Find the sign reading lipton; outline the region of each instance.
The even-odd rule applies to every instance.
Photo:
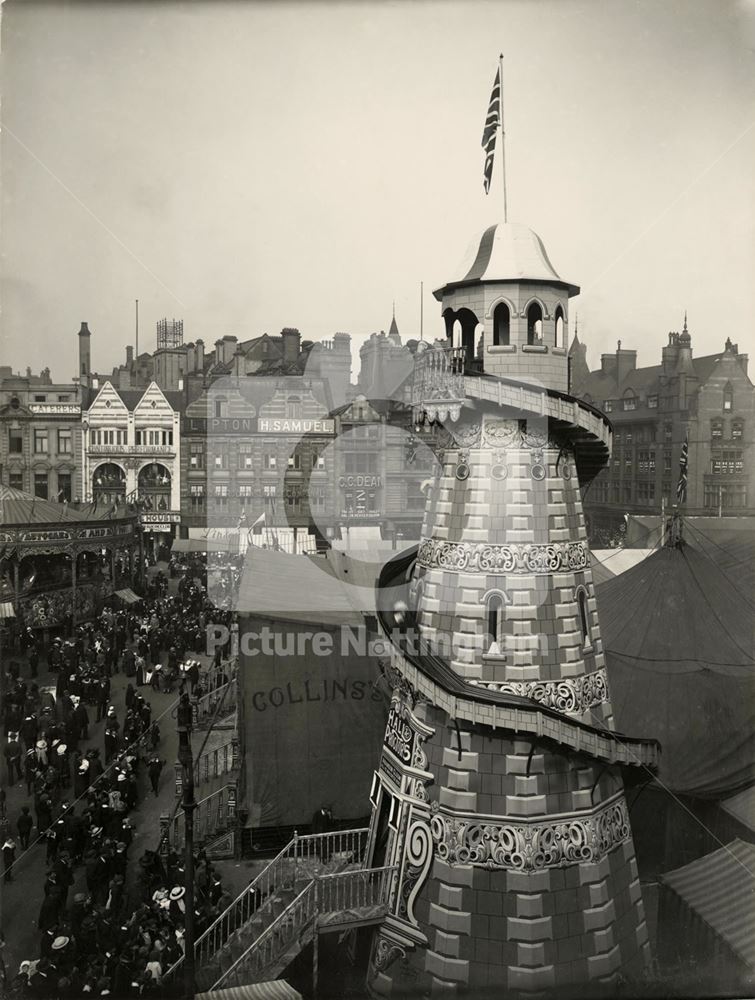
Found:
[[[260,418],[258,424],[259,432],[264,433],[301,434],[317,433],[330,435],[334,434],[335,428],[334,420],[330,419],[295,418]]]

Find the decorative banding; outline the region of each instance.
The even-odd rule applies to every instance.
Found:
[[[534,872],[580,864],[598,862],[615,848],[629,840],[631,835],[627,806],[623,796],[588,816],[559,817],[556,821],[532,822],[525,820],[504,819],[500,822],[482,821],[476,816],[450,816],[438,811],[437,803],[432,803],[436,811],[431,819],[431,832],[435,845],[437,857],[451,865],[458,864],[523,872]]]
[[[580,676],[550,681],[535,680],[531,681],[485,682],[472,680],[468,683],[491,690],[529,698],[558,711],[582,713],[594,707],[609,702],[606,672],[605,667]]]
[[[577,571],[586,569],[589,565],[588,550],[584,542],[516,543],[500,544],[460,542],[429,538],[421,540],[417,556],[418,565],[427,568],[437,568],[476,573],[549,574],[566,571]]]

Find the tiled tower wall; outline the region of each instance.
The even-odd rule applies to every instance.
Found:
[[[612,719],[578,479],[570,442],[536,419],[528,422],[464,410],[443,457],[442,472],[431,488],[414,584],[420,630],[427,639],[435,640],[441,653],[448,652],[452,667],[466,680],[533,697],[593,725],[611,727]],[[500,650],[506,657],[486,655],[490,646],[488,601],[497,592],[503,601]],[[584,636],[580,610],[580,591],[589,628]]]
[[[480,334],[483,339],[483,361],[485,373],[520,379],[527,382],[544,383],[552,388],[564,391],[568,390],[568,293],[566,287],[556,284],[511,281],[478,283],[455,289],[443,296],[442,311],[468,309],[476,316],[480,324],[476,335],[475,348],[476,353]],[[508,304],[510,315],[510,344],[505,346],[493,346],[493,312],[500,301]],[[543,333],[541,345],[527,345],[527,309],[534,300],[540,304],[543,314]],[[564,331],[562,341],[556,345],[555,312],[560,304],[564,315]]]
[[[426,705],[425,719],[436,731],[424,746],[436,782],[428,787],[429,797],[437,802],[434,857],[428,879],[414,907],[429,947],[412,950],[373,981],[373,992],[388,995],[431,995],[502,988],[517,994],[535,993],[593,982],[610,990],[618,975],[639,979],[650,955],[639,877],[623,795],[621,774],[587,757],[561,754],[538,744],[527,768],[531,744],[491,730],[461,731],[439,710]],[[455,844],[491,844],[479,835],[482,825],[560,823],[578,824],[611,807],[620,810],[627,823],[615,827],[594,861],[581,862],[572,858],[550,865],[528,859],[529,872],[486,866],[484,856],[464,864],[453,853]],[[452,851],[445,859],[437,830]],[[460,841],[453,828],[454,821],[467,831]]]

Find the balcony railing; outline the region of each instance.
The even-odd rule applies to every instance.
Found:
[[[174,445],[139,445],[117,444],[98,444],[89,446],[87,450],[90,455],[155,455],[174,456],[176,450]]]
[[[430,346],[423,352],[416,355],[412,393],[412,402],[414,406],[424,411],[430,419],[443,421],[449,417],[454,421],[458,418],[461,405],[465,397],[464,381],[465,365],[465,347]]]
[[[217,710],[221,718],[233,712],[237,706],[237,679],[233,679],[209,692],[192,703],[193,719],[194,726],[201,727],[206,724],[214,717]]]

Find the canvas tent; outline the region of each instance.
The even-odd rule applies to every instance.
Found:
[[[753,655],[754,606],[750,596],[694,542],[678,548],[661,548],[648,558],[597,588],[597,601],[611,697],[617,730],[658,738],[662,744],[659,778],[663,785],[678,794],[715,799],[733,794],[755,782],[755,700],[752,696],[755,662]]]

